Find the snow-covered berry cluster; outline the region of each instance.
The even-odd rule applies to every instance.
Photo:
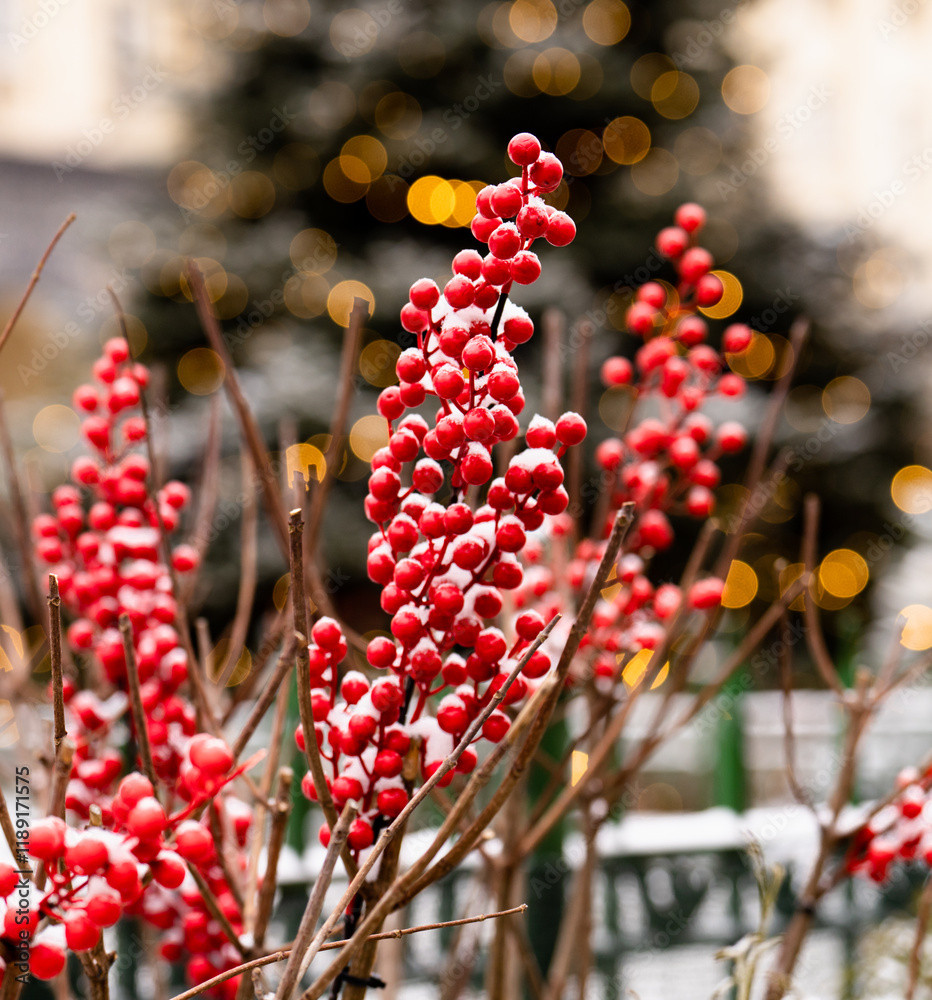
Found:
[[[400,316],[403,328],[417,335],[417,345],[402,352],[397,363],[398,385],[382,390],[377,408],[388,424],[388,444],[374,455],[364,510],[377,529],[368,542],[368,577],[381,587],[381,606],[391,617],[390,634],[369,641],[367,662],[387,675],[371,683],[359,672],[349,672],[338,685],[336,668],[346,654],[346,643],[335,621],[324,619],[314,625],[310,650],[313,711],[322,754],[329,763],[328,781],[337,806],[349,799],[360,799],[363,807],[349,834],[355,851],[371,845],[375,827],[404,808],[415,775],[430,776],[502,684],[546,622],[535,612],[506,616],[509,636],[493,622],[504,612],[508,593],[522,584],[521,550],[548,515],[559,515],[568,504],[560,456],[586,437],[586,424],[576,413],[566,413],[555,423],[535,416],[525,432],[525,447],[510,460],[502,476],[494,477],[493,446],[516,438],[525,401],[512,350],[532,337],[534,326],[525,311],[507,299],[513,283],[528,284],[540,274],[540,263],[529,247],[540,238],[562,247],[576,234],[572,221],[540,198],[559,184],[563,167],[532,135],[520,134],[509,142],[509,156],[521,169],[521,177],[479,192],[472,232],[490,246],[485,258],[472,248],[457,253],[443,291],[431,279],[416,280]],[[520,701],[551,665],[550,656],[538,650],[505,696],[504,706]],[[497,743],[509,729],[509,714],[497,709],[483,725],[481,736]],[[467,773],[476,765],[476,753],[467,750],[456,770]],[[437,407],[432,413],[408,412],[431,400]],[[417,751],[412,771],[405,768],[405,756]],[[315,794],[308,778],[304,792]]]

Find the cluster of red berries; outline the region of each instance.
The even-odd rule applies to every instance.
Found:
[[[923,773],[913,767],[902,770],[896,780],[897,797],[894,801],[877,812],[855,838],[850,847],[847,861],[849,871],[868,877],[878,883],[885,881],[892,865],[898,862],[906,864],[919,860],[932,867],[932,767]]]
[[[720,352],[706,342],[710,331],[698,308],[714,305],[722,296],[722,281],[711,273],[712,256],[695,242],[706,217],[700,205],[684,204],[676,211],[676,226],[662,230],[657,239],[658,250],[673,263],[679,279],[676,285],[654,280],[641,286],[625,317],[629,331],[645,340],[632,361],[623,356],[611,357],[602,364],[602,380],[607,387],[628,387],[637,401],[651,400],[653,413],[637,420],[622,438],[609,438],[598,445],[595,458],[602,471],[602,484],[610,493],[601,540],[583,539],[570,557],[555,558],[553,547],[566,547],[569,525],[553,518],[546,533],[524,551],[528,565],[524,585],[516,596],[520,607],[534,603],[547,618],[566,602],[554,566],[566,565],[565,577],[576,592],[582,592],[602,554],[613,517],[625,502],[634,503],[635,520],[624,542],[623,553],[596,608],[584,649],[595,676],[612,680],[618,677],[626,653],[663,646],[670,620],[682,608],[709,611],[721,605],[723,581],[711,577],[695,582],[686,596],[675,583],[653,584],[646,574],[653,554],[669,548],[675,539],[670,516],[683,515],[706,520],[714,511],[714,489],[722,478],[717,460],[744,447],[748,436],[742,425],[732,420],[717,427],[700,409],[710,397],[737,399],[745,392],[744,379],[728,370],[725,355],[746,351],[754,335],[748,326],[733,323],[724,332]]]
[[[251,810],[225,788],[245,765],[234,768],[233,753],[223,740],[198,732],[195,710],[185,693],[189,661],[176,627],[178,611],[170,568],[163,562],[165,535],[176,530],[191,494],[183,483],[170,481],[153,498],[147,484],[150,471],[147,458],[137,450],[146,440],[146,423],[140,414],[141,392],[148,383],[148,369],[131,361],[126,342],[113,338],[93,367],[96,384],[79,386],[72,399],[92,454],[73,461],[70,484],[58,487],[52,495],[54,514],[41,514],[32,523],[36,554],[58,578],[62,604],[71,617],[66,634],[70,646],[102,680],[96,690],[78,689],[71,677],[64,680],[67,729],[76,746],[65,805],[87,828],[68,827],[52,816],[31,829],[29,853],[45,863],[52,888],[32,908],[30,930],[39,929],[29,953],[33,973],[43,979],[57,974],[64,962],[64,948],[82,951],[96,945],[101,931],[125,913],[145,919],[163,931],[162,955],[174,962],[188,955],[187,976],[194,985],[237,963],[239,956],[213,919],[184,862],[196,865],[235,928],[241,928],[242,915],[216,856],[221,849],[243,869]],[[116,624],[124,613],[128,618],[158,790],[139,772],[122,777],[124,760],[115,745],[117,723],[130,721],[124,640]],[[170,555],[173,570],[182,574],[197,568],[198,554],[189,545],[176,545]],[[86,826],[93,805],[100,809],[100,826]],[[155,794],[181,806],[168,815]],[[223,843],[216,845],[208,817],[221,832]],[[224,984],[218,995],[235,996],[235,986]],[[191,817],[206,806],[207,814],[198,821]],[[0,889],[7,888],[0,871]]]
[[[30,829],[27,853],[44,864],[50,885],[42,896],[33,891],[24,925],[19,899],[4,912],[2,936],[18,944],[23,928],[32,936],[29,951],[30,970],[38,979],[51,979],[64,969],[67,949],[78,953],[96,947],[103,929],[114,925],[123,915],[144,919],[164,932],[160,948],[163,959],[175,962],[188,954],[187,971],[191,983],[198,983],[238,963],[239,953],[224,936],[185,865],[195,866],[217,898],[218,904],[237,932],[242,931],[242,916],[217,857],[217,845],[206,821],[191,818],[193,812],[209,803],[231,844],[244,849],[252,820],[250,807],[236,798],[216,794],[243,769],[232,770],[232,753],[224,742],[201,733],[191,740],[184,760],[191,785],[199,788],[189,804],[170,816],[157,799],[153,784],[137,771],[123,777],[100,826],[76,828],[53,816],[35,822]],[[8,899],[17,887],[18,875],[10,865],[0,865],[0,896]],[[228,1000],[236,995],[236,987],[225,984],[218,994]],[[235,855],[241,870],[245,870],[245,852]]]
[[[359,672],[346,673],[338,687],[336,670],[347,649],[337,623],[325,618],[314,625],[310,653],[313,711],[321,753],[330,763],[329,787],[338,807],[350,798],[363,805],[348,837],[354,851],[370,846],[381,818],[396,817],[409,799],[402,773],[415,736],[420,774],[429,777],[496,692],[546,622],[535,611],[520,615],[509,638],[491,622],[504,610],[503,592],[520,587],[524,575],[519,557],[531,533],[568,506],[560,455],[586,437],[586,423],[575,413],[564,414],[556,423],[537,417],[528,425],[524,450],[512,458],[503,476],[494,479],[493,446],[516,438],[525,401],[512,351],[533,336],[533,321],[507,297],[513,283],[528,284],[540,275],[540,262],[529,247],[541,236],[554,246],[567,245],[576,233],[571,219],[544,203],[540,195],[553,191],[562,179],[562,165],[530,134],[513,137],[507,149],[521,176],[479,192],[472,233],[490,247],[485,257],[467,248],[453,257],[453,276],[442,289],[428,278],[414,282],[400,318],[405,329],[417,335],[417,346],[402,352],[397,363],[398,384],[382,391],[377,408],[388,424],[389,443],[373,456],[365,514],[379,528],[368,541],[368,577],[382,587],[381,607],[391,616],[391,636],[376,636],[367,647],[368,663],[389,674],[371,683]],[[538,650],[508,692],[504,705],[518,702],[551,665],[547,654]],[[497,710],[485,721],[481,736],[497,743],[508,730],[509,715]],[[430,396],[438,403],[431,425],[423,415],[405,412],[422,405]],[[478,759],[471,749],[460,758],[457,771],[468,774]],[[433,499],[448,484],[453,494],[445,505]],[[442,696],[433,713],[424,712],[430,698]],[[315,797],[309,779],[304,792]]]

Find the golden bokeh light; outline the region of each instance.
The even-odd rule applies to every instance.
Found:
[[[656,111],[667,119],[678,120],[686,117],[693,112],[698,104],[700,95],[698,85],[693,77],[688,74],[677,71],[672,71],[660,74],[651,86],[651,101]]]
[[[834,379],[828,384],[822,394],[822,405],[827,416],[837,423],[844,424],[852,424],[858,422],[868,413],[871,403],[871,395],[867,386],[859,379],[848,376],[842,376]]]
[[[573,750],[571,757],[571,786],[575,786],[584,776],[588,768],[589,755],[583,751]]]
[[[673,155],[664,149],[653,146],[646,155],[631,167],[631,179],[637,189],[642,193],[649,196],[660,196],[669,192],[677,182],[679,174],[679,167]]]
[[[250,674],[252,667],[252,656],[249,650],[244,646],[240,650],[235,663],[228,663],[235,651],[229,639],[224,638],[219,640],[215,647],[208,655],[206,667],[207,674],[216,685],[226,675],[225,687],[233,687],[242,682]]]
[[[602,161],[603,151],[601,139],[594,132],[584,129],[574,129],[567,132],[558,139],[554,150],[557,157],[562,162],[566,173],[575,177],[587,176],[597,170]]]
[[[331,287],[327,279],[321,275],[301,273],[288,279],[283,290],[285,307],[295,316],[302,319],[317,317],[325,312]]]
[[[769,100],[771,92],[770,82],[765,72],[756,66],[746,64],[735,67],[726,74],[722,84],[722,94],[724,102],[732,111],[744,115],[754,114],[762,109]]]
[[[583,28],[589,39],[599,45],[610,46],[619,43],[627,34],[631,25],[631,17],[627,6],[620,0],[592,0],[583,11]]]
[[[274,605],[279,612],[283,610],[287,602],[291,583],[291,573],[284,573],[276,582],[273,588],[272,597]]]
[[[35,441],[44,451],[61,454],[70,450],[79,440],[81,423],[77,414],[69,407],[58,404],[52,404],[41,409],[34,418],[32,428]]]
[[[533,44],[541,43],[552,35],[556,27],[558,19],[557,9],[550,0],[516,0],[510,6],[508,17],[510,28],[514,35],[523,42]]]
[[[625,665],[622,671],[622,680],[629,688],[633,689],[639,685],[652,665],[657,651],[652,649],[642,648],[633,654],[631,658]],[[670,665],[668,660],[660,670],[651,685],[652,690],[661,685],[668,675]]]
[[[793,586],[805,573],[805,565],[801,562],[789,564],[780,570],[778,582],[781,596],[785,595]],[[805,606],[805,596],[801,592],[791,603],[789,606],[791,610],[802,611]]]
[[[723,607],[733,609],[741,608],[749,604],[757,594],[759,584],[756,572],[749,564],[740,560],[733,560],[726,577],[721,603]]]
[[[225,376],[225,366],[219,355],[213,350],[206,348],[194,348],[183,355],[178,364],[177,371],[179,382],[189,392],[195,395],[208,395],[217,391],[223,383]]]
[[[566,48],[551,47],[538,54],[533,63],[532,72],[533,81],[538,90],[552,96],[563,96],[574,90],[580,80],[581,70],[578,58]]]
[[[704,315],[713,319],[724,319],[734,314],[740,306],[743,300],[743,288],[739,280],[732,273],[722,270],[717,270],[710,272],[721,280],[723,287],[723,294],[721,300],[713,306],[700,307],[699,311]]]
[[[126,332],[133,358],[139,357],[146,347],[148,340],[148,334],[145,325],[137,316],[126,313],[124,317]],[[110,339],[123,337],[123,328],[117,316],[111,316],[106,318],[100,327],[99,336],[101,347]]]
[[[360,374],[372,385],[381,388],[396,384],[398,380],[395,368],[401,349],[397,343],[383,339],[378,339],[366,345],[360,353],[359,364]]]
[[[219,262],[223,260],[227,251],[227,239],[218,227],[210,223],[200,222],[187,227],[181,234],[178,241],[178,249],[181,254],[188,257],[209,257]]]
[[[632,87],[637,95],[646,100],[650,100],[653,86],[658,77],[666,73],[676,71],[676,66],[668,56],[660,53],[649,53],[642,56],[634,63],[630,72],[630,78]]]
[[[637,397],[637,390],[630,386],[619,386],[606,389],[600,397],[598,407],[600,417],[607,427],[617,433],[621,433],[626,428],[629,417]]]
[[[505,63],[503,70],[503,77],[506,87],[518,97],[529,98],[539,94],[540,90],[535,81],[534,69],[538,53],[531,49],[521,49],[509,56]]]
[[[646,157],[651,145],[651,134],[646,124],[636,117],[624,116],[615,119],[608,124],[603,132],[602,143],[606,155],[616,163],[629,166]]]
[[[324,169],[323,184],[328,195],[335,201],[345,204],[354,202],[364,197],[368,191],[370,173],[364,162],[356,157],[342,155],[331,160]]]
[[[729,368],[734,372],[747,379],[758,379],[765,378],[771,370],[776,359],[776,353],[771,339],[762,333],[753,332],[751,342],[745,350],[739,353],[729,353],[725,355]]]
[[[920,465],[910,465],[899,470],[892,480],[891,489],[892,498],[897,507],[908,514],[922,514],[932,509],[932,470]]]
[[[312,478],[319,483],[326,474],[326,460],[323,452],[317,447],[307,442],[303,442],[287,447],[286,452],[287,478],[288,483],[293,483],[295,474],[300,474],[307,483]]]
[[[355,422],[350,432],[349,438],[350,448],[355,456],[365,462],[370,462],[377,451],[388,444],[388,431],[385,419],[375,414],[371,414],[361,418]]]
[[[905,619],[900,640],[901,645],[910,650],[921,651],[932,648],[932,608],[921,604],[913,604],[905,607],[900,611],[900,617]]]
[[[214,301],[214,308],[219,318],[226,320],[232,319],[239,315],[246,307],[249,297],[248,288],[244,280],[237,275],[225,271],[226,286],[220,297]]]
[[[362,170],[355,166],[344,166],[344,171],[349,178],[359,183],[370,183],[382,175],[387,167],[388,157],[385,147],[377,138],[367,135],[357,135],[346,141],[341,150],[341,158],[350,158],[362,164]]]
[[[342,327],[348,327],[350,316],[354,306],[354,301],[356,297],[364,299],[368,302],[370,315],[374,309],[375,303],[374,295],[369,287],[361,282],[353,280],[344,280],[335,285],[331,290],[327,299],[327,311],[333,321]]]
[[[862,591],[868,582],[869,576],[868,565],[862,556],[850,549],[836,549],[823,559],[818,571],[819,582],[828,593],[837,598],[852,598]]]

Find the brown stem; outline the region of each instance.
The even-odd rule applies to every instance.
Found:
[[[61,601],[57,576],[49,573],[49,597],[48,595],[50,656],[53,700],[54,724],[54,754],[57,758],[62,743],[67,734],[65,720],[63,686],[61,619]]]
[[[76,218],[76,214],[72,211],[66,218],[52,238],[43,255],[35,268],[25,291],[13,313],[7,322],[0,336],[0,351],[10,336],[31,295],[52,252],[63,234]]]
[[[205,992],[227,980],[254,969],[277,963],[286,960],[294,949],[293,946],[257,958],[243,964],[227,970],[189,990],[175,996],[171,1000],[188,1000]],[[526,903],[506,911],[484,914],[459,919],[404,928],[383,932],[372,936],[373,940],[398,939],[409,935],[426,931],[465,925],[525,912],[528,908]],[[338,940],[321,945],[321,951],[330,950],[342,947],[347,941]]]
[[[820,506],[819,498],[813,494],[808,494],[804,502],[804,520],[803,553],[807,586],[803,593],[807,645],[815,663],[826,685],[840,695],[844,695],[844,688],[838,675],[837,669],[829,654],[821,627],[820,617],[809,588],[814,574]]]
[[[291,590],[294,636],[296,647],[295,664],[300,718],[305,744],[305,753],[317,796],[331,830],[335,827],[338,817],[324,772],[315,729],[311,699],[309,664],[307,650],[309,635],[307,620],[307,608],[304,585],[302,532],[304,528],[300,508],[290,511],[289,523],[291,566]],[[348,872],[355,867],[347,851],[344,860]]]
[[[228,685],[231,675],[244,649],[256,591],[258,564],[257,537],[257,509],[254,496],[249,486],[254,474],[254,467],[248,452],[244,449],[241,456],[243,491],[244,499],[241,526],[241,552],[239,585],[236,609],[229,640],[229,648],[225,661],[217,672],[216,684],[221,691]]]
[[[313,559],[317,545],[324,512],[331,487],[339,468],[339,459],[344,443],[345,432],[352,400],[353,376],[364,323],[369,315],[368,302],[364,299],[356,297],[342,346],[338,393],[334,412],[330,426],[331,439],[325,457],[325,473],[318,483],[314,493],[308,520],[307,540],[309,553]]]
[[[218,393],[212,396],[207,433],[207,440],[202,461],[198,487],[196,493],[198,504],[190,539],[199,557],[199,564],[202,564],[211,540],[211,527],[216,507],[220,478],[219,474],[222,438],[221,410],[222,400]],[[196,579],[193,575],[182,582],[182,592],[184,603],[189,605],[193,596]]]
[[[331,828],[331,836],[321,871],[316,880],[300,923],[288,961],[282,975],[276,995],[277,1000],[289,1000],[303,974],[303,960],[315,935],[315,930],[323,905],[326,892],[330,885],[337,858],[345,845],[350,825],[357,813],[357,803],[347,802],[338,820]]]
[[[54,761],[47,812],[47,816],[56,816],[64,820],[67,787],[70,779],[73,759],[75,751],[75,743],[67,736],[62,742]],[[46,866],[44,862],[38,866],[36,877],[36,886],[40,891],[44,888],[47,876]]]
[[[204,877],[193,863],[188,862],[187,867],[195,882],[204,900],[205,904],[213,917],[218,923],[226,938],[245,960],[249,958],[249,951],[240,939],[232,925],[220,906],[215,894],[208,884]]]
[[[138,669],[133,642],[132,626],[128,615],[124,612],[119,617],[119,628],[122,637],[130,697],[131,709],[139,752],[145,774],[149,779],[158,796],[158,781],[154,766],[146,718],[142,702]]]
[[[278,790],[274,807],[268,846],[266,868],[260,893],[254,932],[255,947],[261,948],[271,914],[277,883],[277,868],[281,851],[284,843],[292,807],[291,790],[293,779],[293,772],[291,768],[283,767],[279,770],[278,783]]]
[[[209,299],[200,270],[194,261],[188,260],[186,267],[186,274],[190,283],[199,319],[213,350],[218,354],[225,368],[224,387],[238,420],[242,434],[258,471],[264,507],[283,556],[287,559],[289,553],[288,532],[281,495],[276,476],[272,469],[268,452],[257,423],[244,394],[231,357],[224,342],[220,326]]]
[[[30,519],[25,497],[26,495],[15,457],[14,448],[5,411],[5,393],[0,388],[0,449],[2,449],[10,499],[12,506],[14,535],[22,570],[22,577],[27,607],[34,621],[39,622],[42,616],[42,600],[38,582],[38,575],[34,551],[30,542]]]

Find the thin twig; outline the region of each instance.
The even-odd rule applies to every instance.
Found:
[[[52,771],[52,780],[49,792],[49,801],[46,814],[64,820],[65,814],[67,788],[70,779],[75,748],[75,743],[67,736],[63,741],[56,756]],[[47,876],[46,863],[42,862],[38,869],[36,877],[36,886],[40,891],[44,888]]]
[[[254,467],[248,452],[244,446],[241,456],[241,470],[244,498],[241,523],[241,550],[239,584],[236,608],[231,630],[226,660],[218,670],[215,682],[220,691],[226,687],[244,649],[255,597],[258,566],[257,531],[257,509],[253,493],[249,487],[254,475]]]
[[[346,803],[337,823],[331,827],[331,836],[321,871],[318,875],[301,920],[287,964],[281,978],[276,995],[277,1000],[289,1000],[304,971],[304,956],[309,952],[323,905],[326,892],[330,885],[336,861],[346,841],[349,828],[357,813],[357,803],[351,801]]]
[[[158,790],[158,781],[154,766],[146,718],[142,702],[138,669],[133,642],[132,626],[128,614],[124,612],[119,617],[119,629],[122,637],[130,697],[131,709],[139,752],[145,774],[152,784],[157,796]]]
[[[337,401],[330,426],[331,439],[325,457],[325,473],[318,483],[314,493],[308,520],[307,532],[309,553],[313,558],[317,546],[325,508],[332,484],[339,469],[339,459],[344,443],[345,434],[353,393],[353,375],[364,323],[370,314],[367,300],[356,297],[342,345]]]
[[[42,601],[34,551],[30,541],[30,519],[25,497],[25,492],[16,460],[14,447],[5,411],[5,392],[0,387],[0,445],[2,449],[10,499],[12,507],[14,536],[22,569],[22,577],[27,607],[35,622],[41,620]]]
[[[187,867],[195,882],[201,894],[208,909],[213,917],[218,923],[225,936],[241,955],[248,959],[249,951],[240,939],[232,925],[220,906],[216,896],[201,873],[193,863],[188,862]]]
[[[222,436],[221,412],[222,397],[215,393],[211,401],[206,444],[201,464],[200,480],[196,493],[198,504],[194,520],[194,525],[189,540],[199,555],[199,564],[202,564],[211,540],[212,526],[219,488],[219,477]],[[193,574],[182,582],[182,593],[185,604],[190,604],[194,591],[196,578]]]
[[[277,870],[281,851],[284,843],[292,807],[291,789],[293,780],[293,770],[288,767],[282,767],[278,774],[278,790],[272,817],[265,872],[261,888],[253,937],[257,948],[262,947],[266,931],[271,914],[277,883]]]
[[[35,268],[25,291],[21,299],[0,335],[0,351],[10,336],[32,293],[50,256],[61,237],[76,218],[76,214],[72,211],[66,218],[52,238],[43,255]]]
[[[58,579],[56,574],[49,574],[49,597],[48,595],[50,656],[53,699],[54,727],[54,755],[58,756],[61,745],[67,734],[65,721],[62,664],[61,606]]]
[[[810,590],[814,575],[820,503],[816,495],[808,494],[804,502],[804,520],[803,551],[805,570],[805,578],[809,584],[803,593],[807,645],[818,670],[827,686],[843,697],[844,690],[835,665],[831,658],[825,643],[818,612]]]
[[[313,717],[307,649],[309,638],[303,567],[303,522],[300,508],[290,511],[289,520],[291,579],[291,593],[293,614],[294,638],[296,645],[295,665],[300,718],[305,744],[305,754],[312,777],[317,796],[329,826],[333,829],[337,821],[337,814],[324,772]]]
[[[813,804],[811,798],[798,780],[796,768],[796,749],[794,727],[792,693],[792,641],[789,630],[789,620],[785,610],[781,617],[783,652],[780,658],[780,667],[783,695],[784,747],[787,780],[793,796],[798,802],[812,809]]]
[[[248,971],[283,961],[289,957],[294,948],[287,948],[255,959],[217,975],[193,988],[175,996],[171,1000],[188,1000],[209,990],[225,981]],[[461,926],[521,913],[527,910],[527,903],[505,911],[478,915],[454,920],[421,925],[382,932],[371,936],[369,940],[389,940],[427,931]],[[338,940],[323,944],[320,951],[330,950],[342,947],[347,941]]]
[[[186,274],[191,287],[197,312],[203,329],[213,350],[218,354],[225,368],[224,387],[238,420],[243,437],[255,463],[264,507],[283,556],[287,559],[289,552],[288,535],[281,495],[276,476],[272,469],[268,452],[257,423],[244,394],[231,357],[224,341],[219,323],[211,305],[200,269],[194,261],[188,260],[186,267]]]

